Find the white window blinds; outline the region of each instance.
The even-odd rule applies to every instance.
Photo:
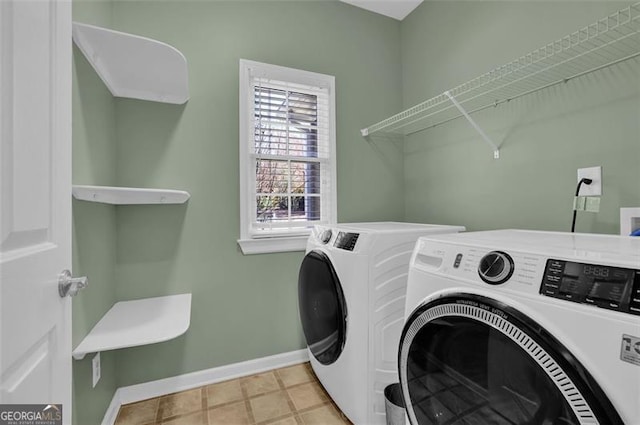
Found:
[[[250,237],[269,237],[304,233],[311,225],[332,222],[335,208],[332,177],[334,173],[334,146],[331,89],[330,85],[311,80],[309,85],[298,82],[293,69],[289,79],[280,72],[275,79],[268,71],[259,67],[250,67],[249,72],[249,126],[246,139],[249,166],[247,170],[249,184],[246,204],[250,210],[248,232]]]

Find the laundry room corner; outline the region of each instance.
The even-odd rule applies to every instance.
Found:
[[[115,302],[116,222],[116,211],[113,205],[81,201],[73,199],[73,272],[75,276],[89,276],[89,287],[73,298],[73,347],[77,346]],[[116,182],[115,105],[114,98],[78,49],[74,45],[73,64],[72,132],[72,164],[73,184],[89,184],[114,186]],[[73,423],[79,425],[100,423],[117,387],[115,352],[102,352],[101,357],[102,377],[94,388],[92,384],[92,355],[73,361]],[[73,20],[107,27],[111,25],[112,1],[76,1],[72,5]]]
[[[359,136],[359,127],[400,108],[399,22],[337,2],[186,2],[122,2],[114,2],[111,29],[142,35],[167,42],[181,51],[188,60],[190,99],[184,106],[115,98],[116,186],[169,187],[190,191],[188,203],[179,205],[116,207],[115,299],[120,301],[192,292],[191,321],[188,332],[172,341],[116,351],[117,388],[304,348],[297,310],[297,272],[304,252],[257,255],[243,255],[236,242],[239,236],[238,183],[238,62],[242,57],[336,76],[338,156],[338,220],[401,220],[405,212],[402,200],[402,151],[400,146],[373,146]],[[292,33],[305,33],[305,44],[291,37]]]

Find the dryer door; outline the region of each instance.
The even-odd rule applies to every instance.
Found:
[[[405,324],[400,345],[399,362],[400,380],[411,424],[445,424],[468,425],[477,424],[516,425],[623,424],[622,420],[596,382],[580,363],[563,345],[531,319],[499,301],[471,294],[451,294],[423,305],[413,312]]]
[[[344,296],[340,282],[331,262],[325,253],[315,250],[308,253],[303,260],[299,273],[298,287],[299,309],[300,317],[307,344],[311,352],[320,363],[327,365],[334,363],[340,355],[344,347],[346,335],[346,328],[347,310]]]

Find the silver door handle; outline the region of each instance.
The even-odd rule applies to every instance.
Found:
[[[71,297],[76,295],[80,289],[86,288],[88,285],[88,278],[85,276],[74,278],[71,276],[71,272],[69,270],[65,270],[59,275],[58,284],[58,288],[60,297],[72,296]]]

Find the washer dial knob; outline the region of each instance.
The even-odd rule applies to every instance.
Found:
[[[514,263],[512,258],[506,253],[499,251],[492,251],[483,257],[480,261],[478,269],[478,273],[482,280],[487,283],[493,285],[498,285],[507,281],[513,273],[514,269]]]
[[[322,244],[327,244],[330,240],[332,236],[332,232],[330,229],[326,229],[328,230],[324,230],[320,235],[319,238]]]

